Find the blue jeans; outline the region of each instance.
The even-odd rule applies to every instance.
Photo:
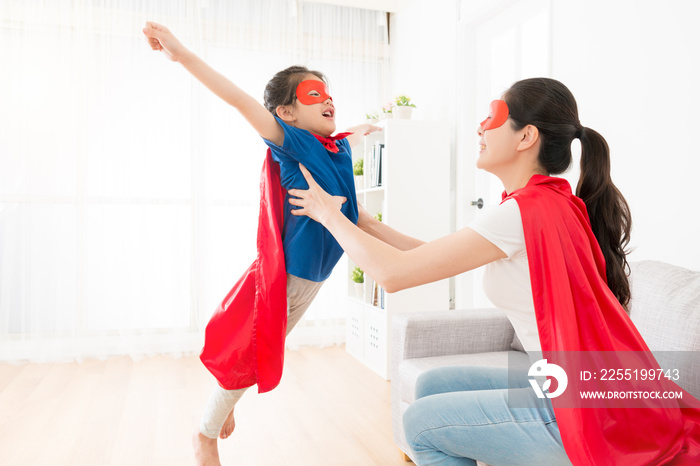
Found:
[[[476,460],[492,465],[571,465],[564,450],[550,399],[538,399],[527,379],[527,373],[517,377],[515,385],[511,374],[511,389],[508,391],[508,370],[504,368],[449,366],[427,371],[418,378],[416,389],[416,400],[407,410],[403,419],[406,438],[413,452],[412,459],[419,465],[476,465]],[[507,403],[509,391],[512,397],[517,391],[519,408],[510,408]]]

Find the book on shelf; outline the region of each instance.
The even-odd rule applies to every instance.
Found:
[[[373,282],[371,304],[376,307],[383,309],[385,308],[384,303],[384,289],[377,282]]]
[[[373,145],[367,156],[367,171],[370,188],[378,187],[382,186],[382,163],[384,148],[384,144],[378,143]]]

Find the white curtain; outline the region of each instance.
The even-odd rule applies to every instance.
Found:
[[[222,298],[255,257],[259,173],[267,146],[234,109],[217,99],[181,67],[148,48],[141,31],[147,19],[163,23],[202,58],[261,101],[265,84],[277,70],[299,63],[327,74],[338,111],[338,131],[362,121],[363,113],[379,106],[386,98],[387,47],[385,13],[286,0],[160,0],[136,1],[60,0],[3,0],[0,4],[0,352],[0,361],[77,360],[114,355],[191,354],[202,348],[204,326]],[[340,264],[290,341],[296,345],[337,343],[343,341],[346,269]]]

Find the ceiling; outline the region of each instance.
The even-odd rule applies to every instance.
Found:
[[[394,13],[399,11],[413,0],[299,0],[308,3],[320,3],[341,6],[351,7],[374,10],[390,12]]]

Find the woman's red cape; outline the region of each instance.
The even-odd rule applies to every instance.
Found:
[[[630,355],[645,353],[645,364],[658,364],[628,315],[607,286],[604,257],[592,231],[586,207],[581,199],[573,195],[568,182],[564,179],[535,175],[525,187],[503,198],[514,198],[518,203],[522,216],[536,316],[543,354],[551,363],[563,354],[576,355],[611,352],[620,364],[627,364]],[[684,400],[666,400],[661,407],[658,402],[641,403],[647,407],[621,408],[612,403],[606,407],[584,408],[564,404],[565,397],[551,398],[565,449],[573,465],[700,465],[700,413],[696,399],[684,391]],[[568,393],[574,393],[578,374],[569,373]],[[606,360],[614,367],[615,361]],[[681,388],[673,384],[676,391]]]
[[[199,358],[222,387],[228,390],[243,388],[257,384],[259,393],[270,391],[278,385],[282,375],[287,319],[286,274],[282,238],[283,208],[286,192],[281,186],[279,164],[273,161],[269,148],[261,175],[260,188],[261,192],[257,238],[257,258],[229,292],[212,316],[206,328],[204,348]]]

